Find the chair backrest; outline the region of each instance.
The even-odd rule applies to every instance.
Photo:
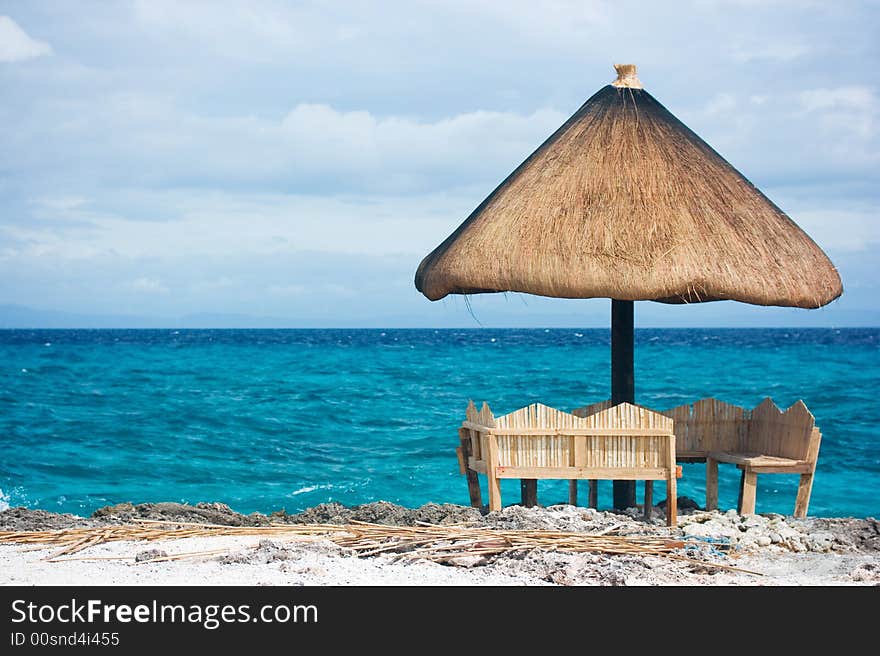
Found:
[[[816,457],[812,453],[812,443],[814,439],[815,419],[802,401],[798,401],[783,412],[776,405],[771,399],[767,398],[752,411],[748,426],[747,445],[746,451],[773,456],[810,461]]]

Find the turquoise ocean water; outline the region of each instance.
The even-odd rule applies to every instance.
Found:
[[[500,414],[537,400],[565,410],[609,397],[608,330],[538,329],[388,330],[0,330],[0,507],[20,505],[84,514],[104,505],[126,501],[223,501],[241,512],[300,509],[330,500],[353,504],[382,499],[414,507],[430,501],[467,503],[466,483],[456,470],[457,427],[468,399],[485,400]],[[810,514],[869,516],[880,515],[880,329],[656,329],[642,329],[636,333],[636,393],[638,402],[659,410],[709,396],[751,407],[769,395],[783,408],[803,398],[824,434]],[[792,512],[797,476],[759,476],[758,512]],[[679,491],[703,502],[704,466],[686,464]],[[722,507],[735,506],[739,473],[734,467],[721,465],[720,500]],[[562,502],[566,497],[566,482],[540,482],[541,503]],[[517,481],[504,482],[505,503],[519,501]],[[610,481],[601,484],[600,505],[610,505]],[[654,499],[665,496],[660,484]]]

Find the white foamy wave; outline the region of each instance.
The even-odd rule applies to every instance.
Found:
[[[332,489],[334,486],[331,484],[322,484],[316,485],[306,486],[298,489],[290,493],[290,496],[294,496],[311,492],[318,490],[323,490]]]
[[[0,489],[0,512],[10,509],[10,496]]]

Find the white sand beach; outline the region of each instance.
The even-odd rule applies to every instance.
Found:
[[[0,585],[546,585],[880,585],[880,523],[872,519],[819,519],[795,520],[777,515],[740,517],[733,513],[694,511],[681,517],[678,529],[666,529],[659,518],[648,524],[638,517],[569,506],[526,509],[515,505],[485,516],[470,507],[428,505],[412,511],[381,502],[351,509],[329,503],[286,518],[289,523],[322,519],[331,523],[356,517],[415,523],[420,515],[459,522],[466,517],[497,529],[558,530],[592,533],[612,531],[618,535],[673,535],[697,545],[681,552],[693,559],[685,561],[657,555],[574,553],[539,549],[512,551],[489,557],[462,558],[449,565],[431,562],[405,552],[363,557],[324,538],[239,536],[192,537],[151,541],[119,541],[103,543],[50,561],[59,550],[58,546],[0,544]],[[59,524],[100,526],[102,522],[130,521],[133,515],[168,516],[171,508],[179,516],[225,516],[228,523],[259,525],[267,519],[262,515],[239,515],[216,503],[196,507],[162,504],[124,507],[89,519],[16,509],[0,513],[0,528],[32,531],[34,520],[49,528],[60,528]]]
[[[757,572],[762,576],[728,571],[696,570],[690,565],[656,556],[612,556],[552,553],[532,553],[516,559],[505,557],[483,566],[455,567],[417,559],[400,561],[390,556],[358,558],[325,541],[309,543],[234,537],[214,537],[162,541],[146,545],[140,542],[117,542],[99,546],[60,562],[47,562],[55,549],[34,550],[12,545],[0,546],[0,585],[482,585],[814,585],[880,585],[880,558],[875,554],[853,553],[803,553],[765,552],[744,555],[733,561],[739,567]],[[136,555],[152,548],[171,555],[219,549],[224,554],[161,562],[135,562]]]

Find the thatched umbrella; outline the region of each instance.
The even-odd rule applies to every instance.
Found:
[[[641,87],[634,65],[615,65],[619,78],[596,93],[513,172],[472,213],[444,242],[422,260],[415,277],[416,288],[432,301],[448,295],[511,291],[562,298],[611,297],[612,400],[634,402],[633,365],[633,300],[679,303],[734,300],[753,304],[818,308],[839,297],[843,286],[834,265],[805,232],[722,157]],[[620,508],[635,504],[634,482],[614,482],[614,506]]]

